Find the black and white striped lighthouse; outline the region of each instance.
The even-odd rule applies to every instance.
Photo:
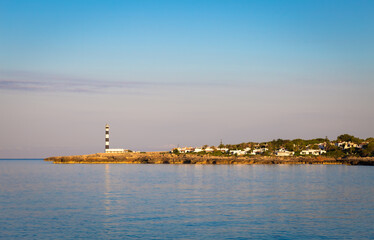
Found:
[[[105,153],[108,149],[109,151],[109,126],[107,123],[105,126]]]

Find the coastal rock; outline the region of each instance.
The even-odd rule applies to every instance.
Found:
[[[82,164],[102,164],[113,163],[136,164],[248,164],[326,164],[334,164],[357,165],[365,165],[374,166],[374,158],[342,158],[338,159],[325,157],[302,156],[288,157],[266,156],[251,156],[247,157],[225,156],[213,156],[208,154],[204,155],[188,154],[176,154],[163,152],[134,153],[131,152],[127,153],[100,153],[87,155],[65,156],[50,157],[45,159],[45,161],[50,161],[57,164],[71,164],[75,163]]]

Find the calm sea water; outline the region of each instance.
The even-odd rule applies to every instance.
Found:
[[[77,238],[96,239],[333,239],[374,239],[374,167],[361,166],[285,165],[225,166],[205,165],[127,165],[123,164],[101,165],[56,165],[38,160],[28,161],[0,160],[0,239],[73,239]]]

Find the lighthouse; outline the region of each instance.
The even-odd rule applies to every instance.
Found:
[[[109,149],[109,126],[107,123],[105,126],[105,151],[106,153]]]
[[[129,152],[127,151],[129,150],[120,148],[110,149],[109,146],[109,126],[107,123],[105,126],[105,153],[120,153]]]

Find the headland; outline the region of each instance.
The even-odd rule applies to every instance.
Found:
[[[206,154],[202,155],[192,154],[178,154],[166,152],[156,152],[138,153],[129,152],[125,153],[101,153],[86,155],[64,156],[49,157],[44,160],[46,161],[50,161],[56,164],[227,164],[243,164],[247,165],[254,164],[333,164],[356,165],[365,165],[374,166],[374,157],[351,157],[337,158],[318,156],[293,156],[289,157],[271,156],[215,156]]]

